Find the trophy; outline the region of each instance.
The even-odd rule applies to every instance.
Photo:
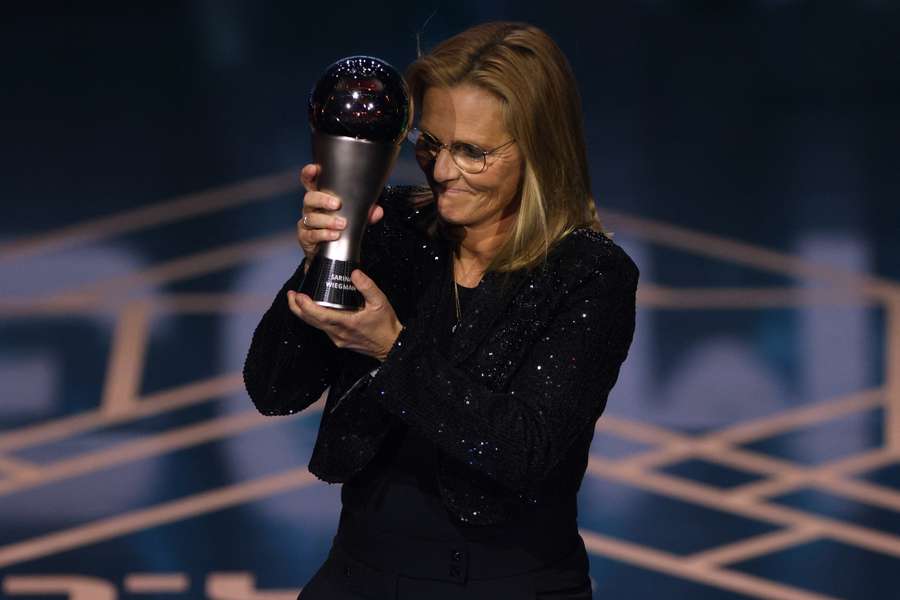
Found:
[[[350,273],[360,265],[360,251],[371,208],[378,198],[399,153],[412,121],[412,103],[406,83],[399,72],[382,60],[367,56],[353,56],[339,60],[330,66],[312,89],[308,102],[308,113],[312,134],[314,161],[322,166],[318,179],[319,190],[340,198],[341,206],[336,213],[345,218],[347,223],[338,240],[320,242],[319,249],[299,289],[320,305],[345,310],[359,310],[364,304],[363,296],[351,282]]]

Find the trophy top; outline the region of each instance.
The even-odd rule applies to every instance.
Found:
[[[316,132],[376,142],[400,143],[406,137],[412,122],[412,102],[407,85],[401,74],[387,62],[371,56],[357,55],[341,59],[329,66],[310,92],[308,103],[308,114],[310,125]]]

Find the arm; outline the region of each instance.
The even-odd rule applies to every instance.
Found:
[[[449,363],[439,350],[423,342],[422,331],[429,326],[415,321],[403,330],[364,394],[432,440],[441,450],[513,490],[525,491],[542,482],[565,454],[576,437],[599,418],[631,342],[635,321],[635,298],[638,270],[626,256],[619,265],[609,265],[565,292],[559,308],[536,339],[512,379],[508,391],[492,393],[467,372]]]
[[[245,386],[252,401],[260,413],[267,415],[285,415],[301,411],[316,401],[335,378],[340,369],[338,350],[325,333],[307,324],[293,315],[288,307],[286,293],[288,289],[298,289],[304,275],[305,257],[293,275],[284,285],[265,314],[254,332],[243,370]]]
[[[287,290],[298,290],[303,279],[308,261],[305,257],[293,275],[283,286],[254,332],[243,370],[245,386],[258,411],[266,415],[286,415],[301,411],[316,401],[326,389],[336,381],[343,368],[350,368],[354,376],[372,369],[374,365],[364,357],[336,347],[325,332],[308,324],[293,314],[288,306]],[[362,242],[361,259],[364,269],[381,282],[393,284],[388,291],[398,302],[397,306],[405,306],[408,294],[403,287],[405,280],[387,276],[395,265],[388,257],[405,243],[409,236],[407,221],[413,211],[408,201],[409,189],[388,186],[377,200],[384,210],[383,219],[368,228]]]

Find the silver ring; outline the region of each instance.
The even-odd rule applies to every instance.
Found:
[[[304,215],[303,219],[302,220],[303,225],[308,228],[310,227],[308,221],[308,215]]]

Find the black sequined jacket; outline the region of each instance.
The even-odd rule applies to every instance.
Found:
[[[461,524],[491,524],[503,522],[535,504],[552,502],[577,493],[585,471],[594,428],[629,349],[635,325],[635,294],[639,271],[627,254],[605,235],[584,227],[574,230],[551,250],[548,260],[535,270],[513,272],[507,282],[502,273],[486,273],[449,345],[442,348],[431,325],[451,291],[450,250],[446,242],[426,237],[422,225],[434,216],[434,203],[414,209],[408,200],[411,187],[388,186],[380,199],[385,217],[367,229],[363,242],[361,267],[385,293],[404,327],[384,362],[334,345],[325,333],[294,316],[287,307],[286,290],[298,288],[302,280],[303,262],[282,288],[254,332],[243,372],[246,388],[257,409],[265,415],[286,415],[308,408],[330,385],[309,470],[326,482],[347,482],[373,458],[391,428],[404,422],[438,446],[438,480],[444,505]]]

